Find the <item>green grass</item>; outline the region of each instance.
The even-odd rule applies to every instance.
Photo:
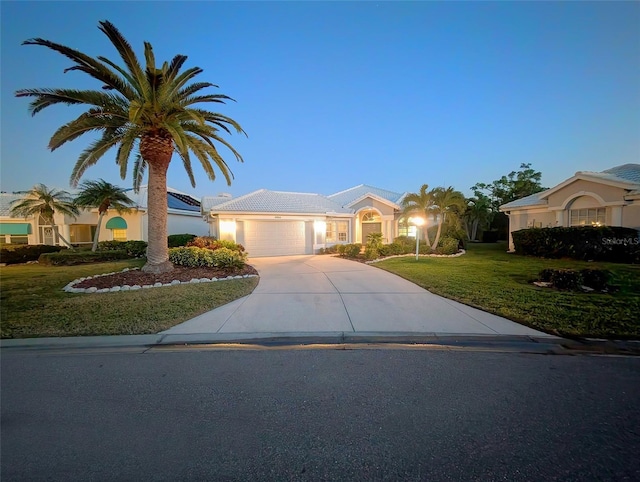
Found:
[[[257,277],[213,283],[205,283],[126,292],[95,294],[72,294],[61,291],[67,283],[77,278],[142,266],[144,260],[128,260],[124,261],[74,266],[41,266],[37,264],[7,266],[0,268],[0,333],[2,338],[14,338],[60,336],[150,334],[159,332],[252,292],[258,282]]]
[[[615,338],[640,338],[640,265],[586,262],[562,259],[556,260],[527,257],[507,253],[505,244],[471,244],[466,254],[456,258],[422,258],[418,261],[413,258],[392,258],[373,265],[399,275],[437,294],[549,333],[572,336]],[[619,286],[619,291],[609,294],[562,292],[553,289],[537,287],[531,283],[543,268],[600,268],[610,270],[613,274],[613,284]]]

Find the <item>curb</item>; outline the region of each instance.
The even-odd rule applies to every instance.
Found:
[[[167,350],[232,348],[271,349],[315,348],[336,349],[386,348],[391,349],[433,349],[453,351],[472,351],[505,352],[557,355],[595,355],[640,356],[640,341],[606,340],[573,340],[550,336],[508,336],[438,333],[396,332],[321,332],[303,333],[282,333],[166,334],[78,337],[8,339],[0,341],[0,350],[7,352],[90,350],[125,350],[141,352]]]

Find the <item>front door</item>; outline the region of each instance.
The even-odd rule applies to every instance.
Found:
[[[54,245],[54,234],[53,227],[49,226],[40,226],[40,239],[42,243],[42,244],[49,245]]]
[[[369,222],[367,223],[362,223],[362,244],[366,244],[368,239],[368,235],[371,233],[382,233],[381,226],[381,222]]]

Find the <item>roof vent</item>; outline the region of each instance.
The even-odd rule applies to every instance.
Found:
[[[218,193],[217,197],[226,198],[232,198],[232,194],[228,193]]]

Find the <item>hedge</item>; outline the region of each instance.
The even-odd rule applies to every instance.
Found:
[[[197,236],[193,234],[174,234],[168,236],[168,248],[182,247],[186,246],[189,242],[196,238]]]
[[[242,268],[245,264],[246,254],[223,247],[213,250],[205,248],[193,247],[181,247],[169,249],[169,260],[176,265],[190,267],[207,267],[230,268]]]
[[[15,246],[2,248],[0,251],[0,263],[10,264],[25,263],[29,261],[36,261],[44,253],[55,253],[67,249],[66,247],[47,245],[13,245]]]
[[[102,252],[109,251],[125,251],[129,257],[145,257],[148,243],[144,241],[104,241],[98,243],[98,251]]]
[[[564,257],[573,259],[630,263],[640,263],[640,235],[637,230],[630,228],[603,226],[595,227],[578,227],[530,228],[512,232],[515,251],[518,254],[549,258],[560,258]]]
[[[66,266],[90,263],[112,261],[127,259],[132,258],[125,250],[101,251],[96,252],[88,251],[77,251],[69,250],[56,253],[45,253],[39,256],[38,262],[43,265]]]

